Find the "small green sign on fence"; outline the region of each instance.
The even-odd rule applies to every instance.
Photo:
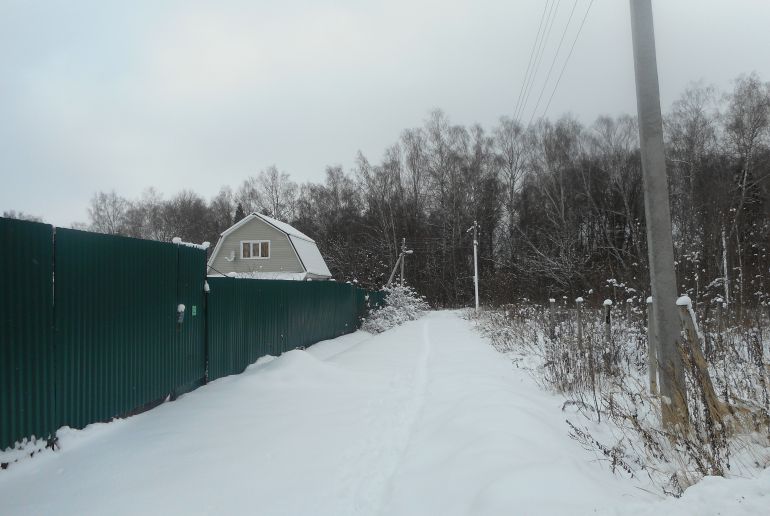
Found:
[[[194,318],[197,314],[197,305],[192,305],[192,315]]]

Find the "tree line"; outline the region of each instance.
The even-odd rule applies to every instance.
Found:
[[[469,305],[473,295],[472,235],[467,232],[475,220],[480,223],[479,257],[481,301],[498,304],[519,300],[581,295],[641,298],[649,294],[643,191],[637,122],[635,116],[600,117],[587,126],[569,115],[524,126],[520,121],[505,116],[491,129],[453,124],[442,111],[432,111],[423,126],[405,130],[377,162],[359,153],[351,171],[328,165],[323,182],[297,184],[274,165],[232,187],[225,186],[209,200],[186,189],[167,200],[150,188],[139,199],[129,200],[113,192],[94,195],[89,210],[89,230],[167,241],[176,236],[188,241],[215,243],[219,233],[254,210],[290,223],[315,239],[336,279],[375,288],[383,286],[399,254],[402,237],[413,252],[406,260],[406,278],[435,306]],[[770,228],[770,85],[754,74],[738,78],[728,93],[697,83],[687,88],[664,116],[675,250],[680,291],[703,303],[719,299],[744,306],[770,301],[768,288]]]

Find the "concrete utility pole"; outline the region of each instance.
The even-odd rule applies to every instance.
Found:
[[[478,240],[478,224],[475,220],[473,226],[466,231],[473,230],[473,240],[474,262],[474,278],[475,300],[475,312],[478,313],[479,309],[478,279],[478,260],[477,256]]]
[[[662,125],[651,0],[630,0],[632,35],[633,42],[640,141],[643,175],[648,250],[653,302],[652,307],[659,367],[662,420],[664,425],[673,431],[679,424],[679,431],[685,431],[689,421],[682,362],[678,347],[680,327],[675,304],[677,296],[667,175],[665,165]]]
[[[413,253],[413,250],[407,250],[405,243],[405,238],[403,238],[401,251],[392,271],[387,283],[386,286],[390,287],[400,265],[401,269],[401,279],[400,284],[403,288],[404,276],[404,265],[405,256]]]

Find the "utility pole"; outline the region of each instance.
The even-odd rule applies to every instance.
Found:
[[[402,238],[401,253],[402,258],[401,261],[401,269],[400,286],[403,287],[404,285],[404,271],[405,255],[406,247],[405,238],[406,237]]]
[[[465,232],[473,231],[474,274],[475,303],[475,312],[478,313],[479,309],[478,279],[478,260],[477,256],[478,240],[478,224],[475,220],[473,226]]]
[[[651,0],[630,0],[631,19],[643,179],[648,250],[653,302],[654,336],[657,340],[662,419],[664,426],[672,430],[685,431],[689,423],[682,362],[679,350],[680,327],[675,304],[677,296],[668,185],[664,154],[662,125]]]
[[[405,256],[413,253],[413,250],[406,250],[405,238],[402,238],[402,244],[401,251],[392,271],[386,286],[390,287],[400,265],[401,269],[401,280],[400,285],[403,286],[404,276],[404,265]]]

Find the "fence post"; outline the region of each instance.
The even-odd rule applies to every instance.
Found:
[[[717,344],[720,351],[724,349],[723,346],[724,316],[724,303],[722,298],[717,298]]]
[[[605,311],[604,324],[604,333],[606,349],[604,355],[605,371],[610,372],[612,361],[612,349],[611,326],[611,314],[612,300],[608,299],[604,299],[603,306]]]
[[[651,296],[646,299],[647,307],[647,330],[648,352],[648,362],[649,382],[650,392],[653,396],[658,394],[657,371],[658,358],[655,344],[657,340],[655,337],[655,325],[653,305],[653,297]]]
[[[555,340],[555,328],[556,324],[555,315],[555,304],[556,302],[554,298],[549,298],[549,335],[551,340]]]
[[[579,297],[575,300],[577,308],[577,340],[578,348],[581,349],[583,348],[583,339],[582,316],[582,305],[583,301],[584,301],[582,297]]]

